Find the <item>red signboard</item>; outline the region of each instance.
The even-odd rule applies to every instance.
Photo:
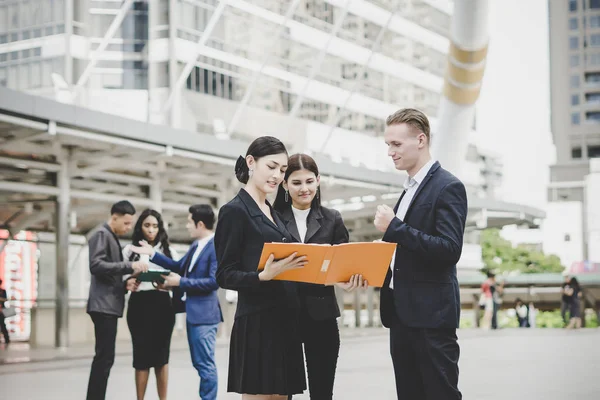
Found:
[[[573,262],[568,272],[572,274],[593,273],[600,273],[600,263],[591,262],[587,261],[580,261],[578,262]]]
[[[7,291],[8,301],[5,306],[15,308],[17,313],[14,317],[7,318],[6,321],[12,340],[28,340],[31,332],[31,324],[30,311],[37,297],[38,248],[35,242],[36,238],[34,233],[22,231],[9,241],[0,255],[0,277],[3,281],[3,288]],[[5,230],[0,230],[0,240],[5,241],[10,234]]]

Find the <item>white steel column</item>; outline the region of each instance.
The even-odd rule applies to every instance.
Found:
[[[177,38],[177,16],[176,12],[178,3],[177,0],[169,0],[169,11],[168,15],[169,21],[169,48],[168,52],[169,56],[168,60],[169,90],[173,90],[177,82],[178,64],[175,45]],[[171,126],[176,126],[175,109],[171,108],[170,113],[166,114],[158,113],[163,119],[168,120],[168,124]]]
[[[460,174],[467,151],[469,134],[472,129],[472,125],[475,112],[475,103],[479,96],[485,65],[489,35],[488,31],[489,13],[489,0],[455,0],[454,5],[454,12],[451,25],[451,41],[443,93],[438,113],[438,125],[432,135],[431,147],[433,155],[447,169],[456,174]]]
[[[156,174],[152,179],[152,182],[149,188],[149,192],[152,203],[152,208],[162,214],[162,199],[161,182],[162,180],[160,174]]]
[[[64,14],[65,22],[65,66],[64,77],[67,84],[71,85],[73,81],[73,65],[72,46],[71,44],[73,35],[74,5],[74,0],[66,0],[64,4],[65,10]]]
[[[70,188],[69,165],[69,156],[65,156],[60,164],[61,168],[57,174],[58,188],[58,193],[56,205],[56,292],[55,315],[55,346],[60,348],[68,346],[69,340],[68,334],[69,298],[68,284],[69,278],[68,254],[69,250],[70,216]]]

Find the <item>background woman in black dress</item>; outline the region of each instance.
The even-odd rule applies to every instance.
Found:
[[[161,400],[167,398],[168,366],[171,338],[175,322],[175,316],[169,292],[155,288],[151,282],[141,282],[136,292],[132,292],[129,299],[127,313],[127,322],[131,334],[133,347],[133,366],[135,370],[135,376],[137,399],[142,400],[145,394],[149,377],[149,368],[155,368],[158,395]],[[161,215],[155,210],[147,209],[142,212],[135,226],[132,238],[132,245],[139,246],[142,239],[154,246],[155,250],[173,259],[178,258],[174,250],[170,248],[168,238]],[[131,251],[131,245],[126,245],[123,251],[124,258],[134,261],[142,257],[154,268],[161,268],[148,261],[148,256],[136,254]]]
[[[273,207],[282,217],[284,223],[295,241],[305,243],[330,244],[334,245],[348,242],[349,234],[338,211],[321,206],[320,181],[318,166],[312,157],[305,154],[296,154],[289,157],[288,164],[283,183],[280,187]],[[298,283],[298,290],[300,305],[300,331],[306,359],[310,396],[312,400],[332,400],[335,373],[340,345],[340,340],[337,319],[340,315],[334,287],[307,283]],[[366,287],[367,283],[360,275],[354,275],[349,282],[338,285],[349,291],[360,286]]]
[[[218,265],[216,277],[219,285],[224,288],[238,291],[238,302],[230,340],[228,391],[242,393],[242,399],[286,399],[288,395],[302,393],[306,388],[302,347],[298,331],[298,301],[294,283],[271,280],[280,273],[289,269],[304,266],[306,258],[292,255],[283,260],[275,261],[270,257],[263,271],[257,270],[264,243],[293,241],[291,237],[266,199],[267,195],[276,191],[284,176],[288,161],[287,150],[278,139],[271,137],[258,137],[249,147],[245,158],[240,156],[235,169],[238,180],[246,184],[232,200],[220,209],[215,235],[215,243]]]
[[[581,301],[582,295],[581,288],[576,277],[572,277],[569,282],[569,288],[565,290],[566,295],[570,297],[570,319],[569,324],[565,327],[568,329],[577,329],[581,328],[582,324],[581,305]]]

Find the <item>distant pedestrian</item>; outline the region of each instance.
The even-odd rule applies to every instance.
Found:
[[[9,345],[10,341],[9,333],[5,322],[4,307],[5,301],[9,300],[8,299],[7,291],[2,287],[3,282],[0,278],[0,328],[4,337],[4,341],[5,345]]]

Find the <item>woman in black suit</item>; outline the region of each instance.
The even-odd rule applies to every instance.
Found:
[[[293,254],[286,259],[275,261],[271,255],[262,271],[257,270],[264,242],[287,242],[292,240],[283,223],[274,212],[266,198],[269,193],[275,192],[282,181],[288,164],[288,156],[284,145],[276,138],[266,136],[257,138],[249,147],[245,158],[240,156],[235,168],[236,176],[245,186],[232,200],[220,209],[214,240],[218,264],[216,278],[220,287],[238,291],[238,301],[230,342],[228,391],[242,393],[242,399],[286,399],[288,395],[302,393],[306,388],[302,347],[298,331],[298,301],[294,283],[271,280],[278,274],[292,268],[303,267],[307,259]]]
[[[319,182],[320,178],[317,165],[311,157],[305,154],[295,154],[289,158],[283,184],[279,189],[274,205],[275,210],[281,215],[284,223],[295,241],[305,243],[330,244],[334,245],[348,242],[349,234],[338,211],[321,206]],[[300,331],[305,353],[310,395],[311,400],[332,400],[335,373],[339,351],[340,341],[337,319],[340,314],[333,286],[303,283],[297,284],[300,303]],[[338,284],[349,292],[359,286],[366,287],[367,283],[360,275],[354,275],[349,282]]]

